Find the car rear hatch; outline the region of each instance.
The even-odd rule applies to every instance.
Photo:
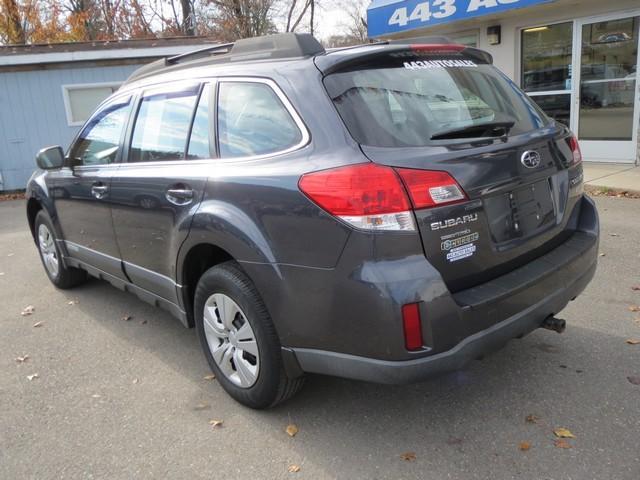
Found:
[[[546,253],[567,239],[575,227],[569,221],[582,191],[581,159],[577,143],[567,128],[551,121],[513,83],[490,64],[492,58],[483,52],[457,45],[395,45],[370,47],[374,52],[361,48],[350,55],[343,51],[340,62],[317,56],[316,65],[325,73],[324,84],[346,126],[369,159],[378,164],[394,167],[414,200],[414,192],[428,190],[435,201],[426,209],[414,202],[414,210],[426,257],[440,273],[451,292],[466,289],[511,271]],[[447,172],[441,185],[406,183],[412,171]]]

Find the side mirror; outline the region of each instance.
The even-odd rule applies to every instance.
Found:
[[[59,146],[53,146],[42,149],[38,152],[36,156],[36,162],[39,168],[46,170],[57,169],[62,167],[64,163],[64,154],[62,148]]]

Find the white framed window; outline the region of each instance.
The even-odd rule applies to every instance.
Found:
[[[452,42],[470,47],[478,48],[479,44],[479,30],[467,30],[469,31],[458,32],[446,35]]]
[[[69,126],[82,126],[99,104],[117,90],[121,86],[122,82],[106,82],[108,83],[74,84],[62,85],[62,90],[67,122]]]

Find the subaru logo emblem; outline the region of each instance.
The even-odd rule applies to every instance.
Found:
[[[527,168],[535,168],[539,166],[541,162],[541,158],[540,154],[536,151],[527,151],[522,154],[521,163]]]

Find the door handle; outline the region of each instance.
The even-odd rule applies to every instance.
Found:
[[[105,197],[108,192],[109,188],[109,187],[105,185],[100,182],[96,183],[94,183],[91,188],[91,192],[94,197],[98,199],[101,199]]]
[[[187,187],[182,188],[174,188],[167,190],[165,197],[166,197],[169,202],[180,206],[189,204],[192,202],[194,194],[193,190]]]

